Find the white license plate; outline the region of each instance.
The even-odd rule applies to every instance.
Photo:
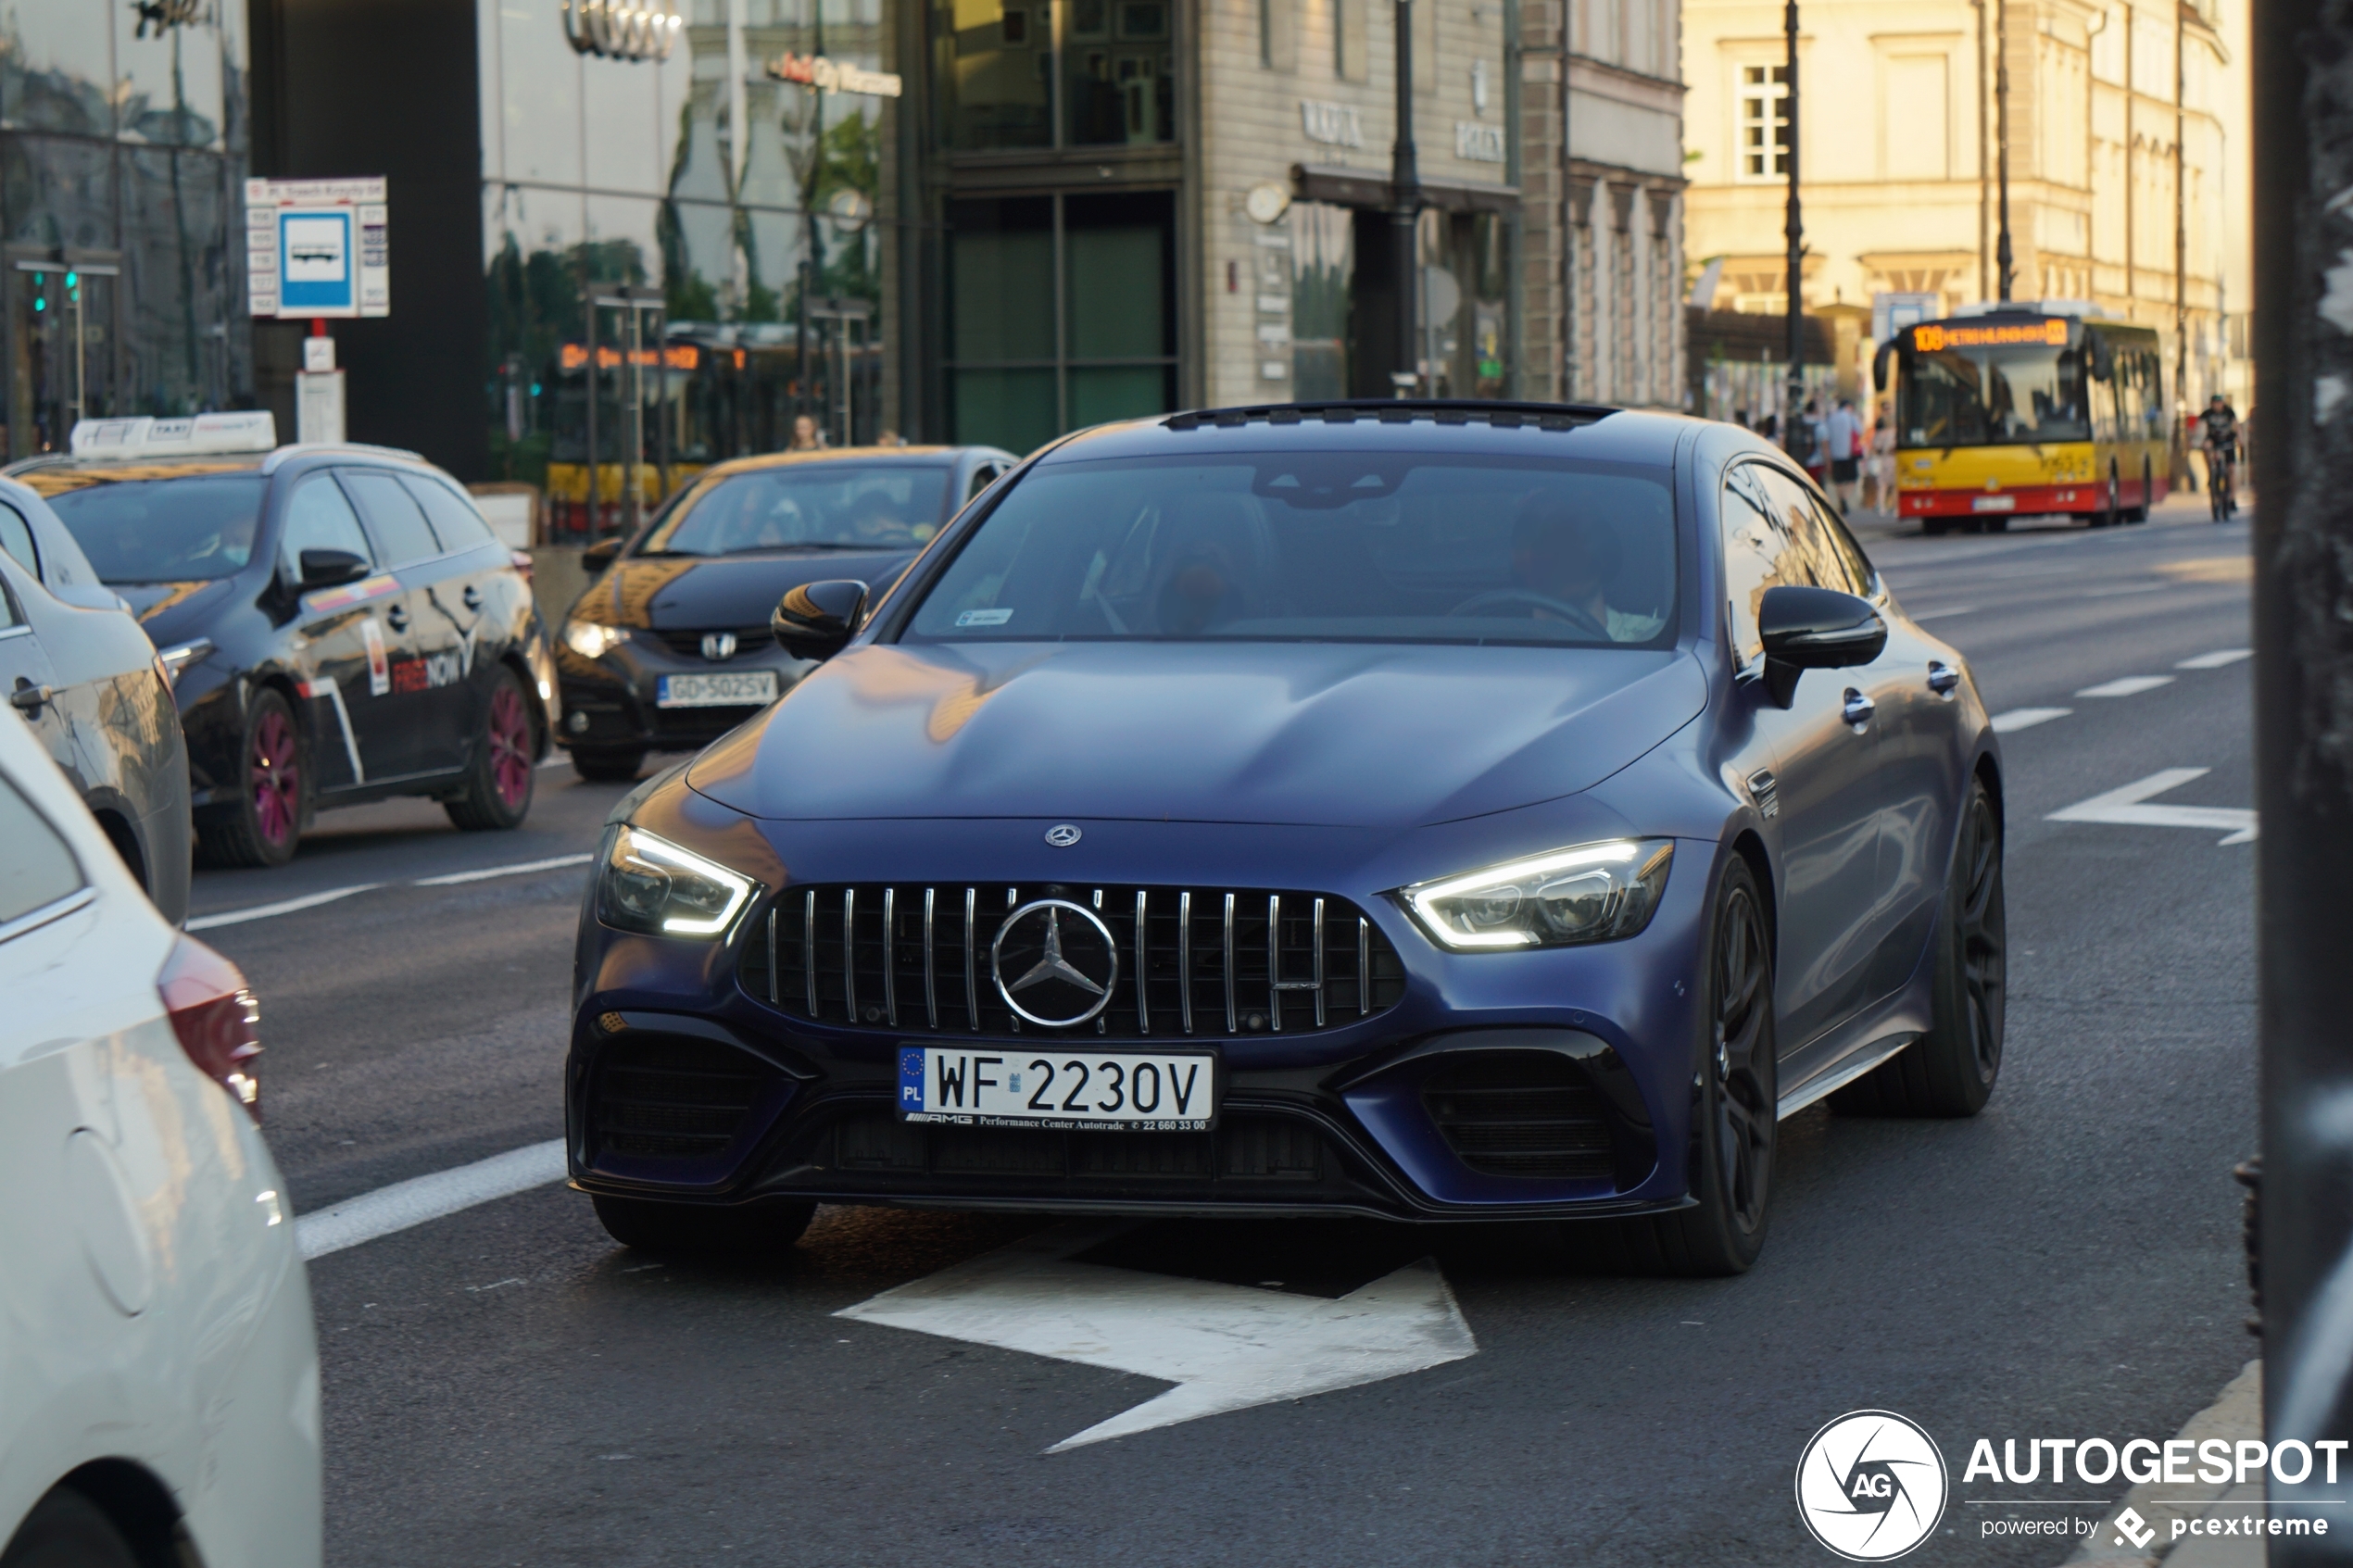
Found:
[[[773,670],[733,672],[665,675],[659,679],[657,703],[660,708],[766,705],[778,697],[778,676]]]
[[[905,1121],[1070,1130],[1116,1127],[1142,1131],[1208,1131],[1215,1119],[1217,1059],[1207,1053],[1078,1050],[1013,1047],[952,1047],[910,1046],[900,1047],[899,1105]]]
[[[2016,501],[2015,496],[2005,495],[1976,496],[1971,503],[1973,510],[1981,512],[2003,512],[2015,510]]]

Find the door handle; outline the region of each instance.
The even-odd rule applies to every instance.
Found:
[[[1948,696],[1957,689],[1960,678],[1959,671],[1938,660],[1931,660],[1928,666],[1928,684],[1931,690],[1940,696]]]
[[[1875,704],[1871,698],[1855,688],[1847,688],[1844,694],[1842,714],[1846,722],[1859,730],[1869,722],[1875,711]]]
[[[407,630],[409,622],[409,616],[405,607],[395,605],[387,608],[386,621],[391,629],[396,632]]]
[[[44,707],[50,704],[54,696],[53,689],[45,685],[36,685],[28,679],[20,676],[10,696],[11,705],[29,719],[37,717]]]
[[[463,589],[461,599],[466,608],[472,611],[478,611],[482,605],[482,596],[478,587],[470,583]]]

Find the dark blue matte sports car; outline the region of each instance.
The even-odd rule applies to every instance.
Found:
[[[789,1243],[819,1201],[1154,1213],[1374,1215],[1414,1221],[1595,1217],[1639,1266],[1705,1274],[1745,1269],[1766,1235],[1777,1120],[1821,1098],[1871,1115],[1966,1116],[1985,1103],[2001,1063],[2004,985],[2000,760],[1961,657],[1907,620],[1821,496],[1780,452],[1728,424],[1554,405],[1373,403],[1220,410],[1096,428],[1043,449],[951,522],[877,604],[860,582],[814,582],[785,596],[773,628],[788,650],[828,660],[772,708],[616,809],[581,922],[567,1097],[572,1175],[617,1239],[655,1249]]]

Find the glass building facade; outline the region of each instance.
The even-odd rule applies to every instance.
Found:
[[[248,151],[247,45],[242,0],[11,0],[0,8],[0,364],[6,365],[5,453],[13,458],[65,447],[75,419],[131,415],[172,416],[253,404],[254,368],[244,287],[243,185]]]

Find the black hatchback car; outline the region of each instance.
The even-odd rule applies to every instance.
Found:
[[[727,462],[707,470],[630,541],[610,540],[590,548],[586,563],[602,573],[571,609],[559,650],[567,747],[584,778],[634,778],[648,750],[699,750],[783,694],[815,665],[782,651],[770,633],[770,619],[783,595],[812,581],[853,578],[884,588],[965,505],[1017,463],[1010,453],[988,447],[875,447],[775,454]]]
[[[293,445],[260,451],[174,455],[125,433],[123,456],[42,459],[16,466],[15,476],[44,495],[107,583],[128,601],[172,672],[188,748],[200,849],[220,863],[269,866],[288,860],[316,809],[404,795],[439,799],[460,829],[512,829],[523,821],[532,801],[535,769],[552,735],[553,658],[523,571],[455,481],[413,453],[358,445]]]

